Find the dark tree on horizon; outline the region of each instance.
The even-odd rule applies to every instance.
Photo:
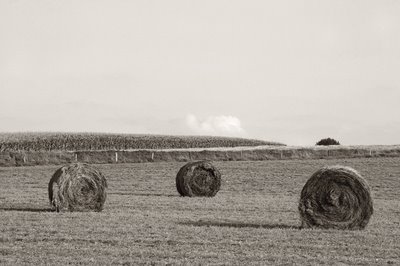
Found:
[[[316,145],[325,146],[336,145],[340,145],[340,143],[334,139],[330,138],[324,138],[326,139],[322,139],[316,143]]]

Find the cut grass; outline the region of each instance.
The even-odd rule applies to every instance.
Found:
[[[175,186],[175,174],[184,163],[162,163],[99,165],[99,169],[109,178],[109,194],[103,213],[48,213],[47,188],[48,179],[57,167],[49,166],[0,168],[0,264],[125,264],[184,264],[188,265],[205,264],[251,265],[258,264],[290,264],[307,265],[340,264],[367,265],[400,264],[400,207],[399,158],[359,159],[240,162],[214,162],[222,174],[221,191],[213,198],[184,198],[179,196]],[[371,186],[375,211],[365,231],[318,230],[299,230],[300,221],[297,209],[301,189],[311,174],[323,166],[332,164],[347,165],[359,171]]]

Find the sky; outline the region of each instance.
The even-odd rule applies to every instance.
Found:
[[[322,138],[331,137],[346,145],[379,144],[400,144],[400,1],[376,0],[279,1],[253,0],[246,1],[230,0],[139,0],[135,1],[105,0],[0,0],[0,132],[33,131],[100,132],[154,134],[235,136],[281,142],[291,145],[313,145]]]

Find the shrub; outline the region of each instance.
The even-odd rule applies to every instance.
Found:
[[[330,138],[324,138],[326,139],[322,139],[315,144],[318,145],[327,146],[332,145],[340,145],[340,143],[334,139]]]

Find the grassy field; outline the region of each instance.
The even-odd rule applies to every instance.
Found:
[[[0,264],[96,264],[114,264],[195,265],[204,264],[251,265],[282,264],[315,265],[328,264],[381,265],[400,264],[400,158],[361,158],[355,159],[263,161],[257,162],[215,162],[216,166],[221,170],[223,180],[220,192],[213,198],[180,198],[175,187],[175,174],[184,163],[174,162],[168,163],[118,164],[97,166],[108,178],[109,192],[104,211],[100,213],[54,213],[48,211],[47,184],[52,174],[56,170],[56,166],[16,167],[0,168]],[[365,231],[309,230],[299,230],[298,200],[302,187],[313,172],[323,166],[335,164],[346,165],[357,169],[370,184],[374,199],[374,213]]]
[[[278,143],[259,140],[241,138],[225,137],[201,136],[183,136],[161,135],[120,134],[90,133],[41,133],[0,133],[0,151],[74,151],[85,150],[89,151],[110,150],[152,149],[200,148],[225,147],[272,145],[284,145]]]

